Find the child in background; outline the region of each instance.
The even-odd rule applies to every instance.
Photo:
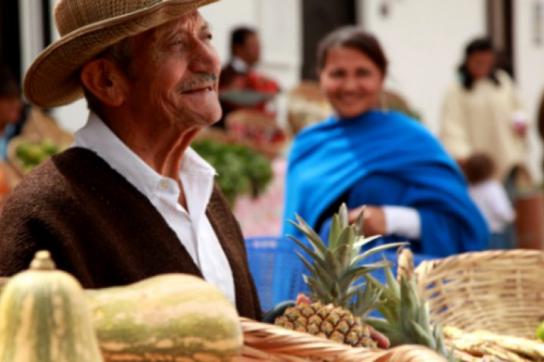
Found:
[[[461,167],[469,183],[469,191],[472,198],[480,210],[487,222],[491,232],[491,237],[489,245],[489,249],[509,249],[514,247],[511,225],[515,218],[515,214],[507,194],[503,186],[496,177],[495,165],[490,157],[483,153],[478,153],[471,156],[462,163]]]

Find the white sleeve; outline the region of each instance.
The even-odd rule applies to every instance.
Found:
[[[393,234],[410,239],[419,239],[421,235],[421,221],[419,213],[415,208],[398,206],[383,206],[383,209],[385,217],[387,234]]]
[[[492,213],[496,217],[502,222],[510,222],[514,221],[515,217],[515,213],[508,197],[505,190],[499,182],[493,182],[490,185],[489,201],[493,203]]]

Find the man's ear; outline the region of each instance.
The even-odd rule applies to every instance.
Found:
[[[80,79],[84,87],[96,97],[102,103],[107,106],[114,107],[119,107],[125,102],[128,88],[128,80],[122,71],[112,62],[106,59],[96,59],[85,64],[82,69],[80,75]]]

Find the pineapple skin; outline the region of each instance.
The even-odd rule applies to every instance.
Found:
[[[289,329],[325,338],[356,347],[377,348],[377,343],[371,338],[371,330],[369,326],[363,323],[360,318],[356,317],[349,311],[331,304],[324,305],[321,303],[317,302],[310,304],[302,303],[286,309],[284,314],[275,319],[275,324]]]

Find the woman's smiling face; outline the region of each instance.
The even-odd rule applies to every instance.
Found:
[[[353,118],[379,105],[380,94],[382,90],[384,77],[381,71],[378,67],[372,60],[359,50],[353,48],[340,46],[332,48],[328,50],[324,64],[320,74],[320,85],[322,90],[339,116],[346,118]]]

